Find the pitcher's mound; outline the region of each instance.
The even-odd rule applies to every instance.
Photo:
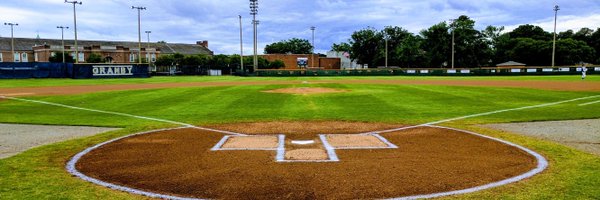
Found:
[[[348,92],[348,90],[335,89],[331,88],[319,88],[305,87],[302,87],[298,88],[285,88],[272,90],[262,91],[264,92],[271,93],[275,93],[296,94],[301,94],[303,95],[316,94],[333,93]]]

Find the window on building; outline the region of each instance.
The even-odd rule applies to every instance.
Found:
[[[1,51],[0,54],[0,62],[3,62],[3,59]]]
[[[129,59],[130,57],[129,61],[130,59],[130,63],[131,63],[135,62],[136,58],[135,54],[132,53],[132,55],[131,53]]]
[[[83,53],[77,53],[79,54],[78,58],[80,62],[85,62],[85,54]]]
[[[26,53],[21,53],[22,61],[23,62],[28,62],[28,54]]]
[[[151,62],[156,62],[156,55],[157,54],[153,53],[151,55]]]
[[[150,53],[146,53],[145,56],[146,61],[150,61]]]
[[[34,52],[34,60],[35,62],[39,62],[39,59],[37,51],[35,54]]]
[[[14,58],[14,62],[20,62],[20,54],[18,53],[14,53],[13,58]]]

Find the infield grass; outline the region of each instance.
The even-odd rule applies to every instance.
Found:
[[[272,85],[185,88],[108,92],[79,95],[26,98],[87,108],[118,112],[178,121],[198,125],[220,123],[285,120],[338,120],[417,124],[484,112],[535,105],[595,95],[599,92],[571,92],[513,88],[499,88],[396,85],[320,84]],[[167,124],[132,118],[12,100],[0,100],[0,122],[123,127],[124,129],[89,137],[38,147],[13,157],[0,160],[0,199],[141,199],[141,197],[107,189],[86,182],[73,177],[64,170],[64,165],[70,157],[88,147],[112,138],[146,130],[172,126]],[[488,123],[600,118],[600,104],[578,106],[583,103],[600,100],[599,98],[572,102],[545,107],[501,113],[451,122],[449,126],[475,131],[523,145],[546,156],[550,162],[549,170],[526,181],[476,193],[449,198],[475,199],[600,199],[600,157],[585,153],[554,143],[508,133],[480,128],[473,124]],[[349,90],[345,93],[310,95],[297,95],[265,93],[260,91],[287,87],[325,87]],[[59,84],[59,80],[10,80],[11,84],[36,86]],[[100,80],[66,80],[64,84],[97,84]],[[208,78],[212,81],[237,81],[234,77]],[[113,84],[139,80],[113,79]],[[175,81],[169,77],[155,79],[142,79],[143,81],[154,80]],[[196,77],[182,77],[190,81],[204,79]],[[239,80],[260,80],[250,78],[239,78]],[[263,80],[273,80],[278,78],[259,78]],[[503,79],[512,77],[498,77]]]

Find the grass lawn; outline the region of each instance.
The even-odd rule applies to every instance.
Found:
[[[522,80],[567,81],[580,81],[580,75],[564,75],[560,76],[493,76],[454,77],[440,76],[358,76],[304,77],[248,77],[226,76],[173,76],[158,76],[150,78],[113,79],[26,79],[0,79],[0,87],[30,87],[53,86],[84,85],[123,84],[156,83],[198,82],[214,82],[237,81],[257,81],[280,80],[297,80],[301,81],[306,80],[360,80],[367,79],[390,80],[479,80]],[[585,81],[600,81],[600,75],[589,75]]]
[[[600,94],[596,92],[572,92],[511,88],[496,88],[407,85],[311,84],[310,87],[324,87],[345,89],[351,91],[346,93],[311,95],[296,95],[264,93],[260,91],[288,87],[306,87],[306,85],[272,85],[184,88],[108,92],[66,96],[34,97],[27,98],[83,107],[165,119],[200,125],[207,124],[253,121],[294,120],[341,120],[417,124],[472,114],[553,102]],[[142,131],[171,126],[167,124],[125,117],[16,101],[0,101],[0,122],[124,127],[124,129],[89,137],[39,147],[13,157],[0,160],[0,197],[8,199],[135,199],[140,197],[106,189],[73,177],[64,170],[65,163],[73,155],[89,146],[120,136]],[[585,153],[554,143],[503,132],[480,128],[473,124],[487,123],[600,118],[600,104],[578,106],[583,103],[600,100],[599,98],[572,102],[539,108],[502,113],[451,122],[449,126],[471,130],[526,146],[546,156],[550,162],[550,168],[543,173],[523,182],[475,193],[449,198],[470,199],[600,199],[600,157]],[[3,88],[8,85],[29,86],[99,84],[106,81],[112,84],[141,82],[244,81],[292,79],[341,79],[341,77],[303,78],[266,78],[204,77],[159,77],[151,79],[69,80],[10,80],[0,81]],[[557,80],[566,81],[577,76],[562,76],[558,77],[492,77],[499,80]],[[370,77],[380,79],[444,79],[449,77]],[[600,76],[591,76],[592,81],[600,81]],[[458,79],[481,79],[484,77],[470,77]],[[362,79],[367,77],[349,77],[349,79]]]

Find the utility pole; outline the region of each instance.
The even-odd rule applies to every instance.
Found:
[[[243,57],[243,43],[242,26],[242,16],[240,15],[238,15],[239,17],[240,34],[240,70],[241,68],[242,72],[245,72],[244,68]]]
[[[146,53],[147,61],[150,65],[151,61],[151,58],[149,50],[150,48],[150,35],[151,31],[145,31],[145,32],[147,35],[147,42]]]
[[[556,43],[556,39],[557,33],[556,35],[557,18],[557,13],[560,9],[558,5],[555,5],[553,10],[555,11],[554,29],[553,49],[552,56],[552,67],[556,66],[555,65],[555,57]]]
[[[385,68],[388,68],[388,44],[389,36],[386,32],[384,37],[385,41]]]
[[[146,7],[139,7],[131,6],[132,9],[137,9],[138,15],[138,49],[139,47],[138,54],[139,59],[138,57],[139,64],[142,64],[141,49],[141,10],[146,10]]]
[[[253,60],[254,70],[255,72],[258,67],[257,46],[258,45],[257,36],[257,26],[259,23],[260,22],[256,20],[256,16],[258,13],[258,0],[249,0],[250,2],[250,14],[253,15],[253,20],[252,22],[254,30],[253,32],[254,34],[254,50]]]
[[[314,48],[315,50],[314,41],[314,33],[316,28],[315,26],[311,26],[310,29],[312,32],[312,42],[311,57],[311,67],[315,68],[314,67]],[[320,66],[319,67],[320,69]]]
[[[452,37],[451,52],[452,50],[451,59],[451,68],[454,69],[455,63],[455,31],[456,27],[453,25],[455,21],[455,19],[450,19],[451,23],[450,26],[452,33]]]
[[[74,37],[75,55],[75,63],[79,63],[79,58],[77,40],[77,29],[76,12],[76,4],[82,5],[82,2],[80,1],[71,1],[65,0],[65,3],[69,3],[73,4],[74,23]]]
[[[14,33],[13,35],[14,31],[14,26],[18,26],[18,23],[4,23],[4,25],[7,25],[11,27],[11,53],[13,58],[13,62],[17,61],[16,60],[15,58],[14,45]]]
[[[62,59],[63,63],[67,62],[65,60],[65,52],[64,35],[64,29],[69,29],[69,27],[62,26],[58,26],[56,27],[61,29],[61,33],[62,49]]]

